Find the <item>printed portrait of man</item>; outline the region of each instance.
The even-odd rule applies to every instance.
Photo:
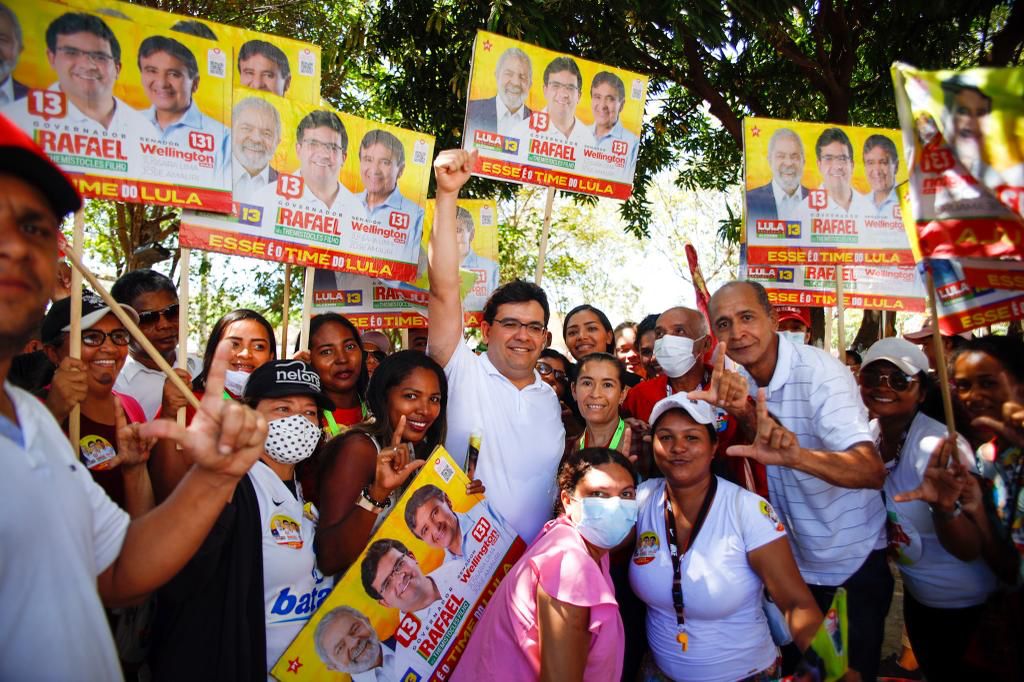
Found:
[[[818,137],[815,147],[818,168],[823,180],[820,188],[826,190],[827,204],[823,211],[831,213],[844,213],[852,215],[872,215],[875,209],[869,199],[855,190],[851,184],[855,165],[852,144],[844,130],[834,127],[825,129]]]
[[[424,621],[430,621],[431,611],[442,606],[441,598],[447,584],[437,584],[435,580],[423,573],[417,560],[410,550],[400,541],[392,539],[380,539],[370,545],[360,567],[362,584],[367,594],[384,607],[397,609],[405,613],[415,613]],[[428,614],[423,616],[420,612]]]
[[[868,197],[875,209],[874,215],[892,218],[895,214],[894,209],[899,203],[895,190],[895,178],[898,167],[898,157],[895,143],[885,135],[873,134],[865,140],[862,153],[862,161],[871,191]]]
[[[955,155],[971,175],[990,187],[996,187],[1001,185],[1024,186],[1024,163],[1015,165],[1001,172],[991,167],[985,138],[991,135],[992,98],[979,87],[959,74],[942,82],[944,105],[943,120],[949,143]]]
[[[286,55],[279,47],[262,40],[252,40],[245,43],[239,51],[237,62],[240,84],[245,87],[270,92],[279,96],[284,96],[290,86],[291,78],[291,69]]]
[[[582,73],[574,60],[568,57],[557,57],[548,64],[543,73],[543,89],[546,105],[542,111],[546,114],[546,130],[533,131],[533,135],[539,135],[555,139],[560,142],[582,145],[594,143],[593,131],[576,116],[576,109],[581,96],[583,83]],[[524,138],[531,132],[529,118],[518,125],[516,136]],[[525,154],[527,145],[520,145],[520,155]]]
[[[339,606],[327,612],[320,620],[314,632],[314,644],[319,657],[329,670],[349,674],[355,682],[390,682],[394,679],[395,639],[391,638],[381,641],[366,615],[349,606]]]
[[[367,132],[359,144],[359,158],[360,178],[364,188],[357,198],[361,208],[358,214],[367,219],[374,220],[383,225],[406,231],[408,236],[403,248],[404,260],[411,262],[418,261],[423,233],[424,209],[401,194],[398,188],[398,182],[405,169],[405,150],[400,140],[392,133],[378,128]],[[392,221],[392,212],[406,215],[402,221]]]
[[[232,114],[232,132],[231,136],[233,195],[235,202],[258,204],[269,201],[279,174],[270,164],[281,141],[281,120],[278,110],[267,101],[258,97],[248,97],[235,104]]]
[[[800,137],[790,128],[779,128],[770,137],[768,147],[768,161],[772,177],[769,183],[746,191],[746,201],[749,220],[800,220],[804,215],[808,188],[802,185],[805,162],[804,148]]]
[[[623,171],[627,172],[634,167],[638,148],[637,136],[623,127],[620,119],[626,100],[625,85],[619,76],[607,71],[602,71],[595,75],[590,85],[591,109],[594,119],[591,129],[594,138],[593,145],[605,151],[614,151],[613,142],[618,141],[627,145],[626,160]]]
[[[531,111],[526,103],[532,83],[532,65],[529,56],[518,47],[510,47],[500,55],[495,71],[495,80],[497,84],[497,93],[494,97],[470,100],[467,109],[467,129],[464,137],[472,144],[474,130],[481,130],[506,136],[511,135],[517,123],[529,118]]]
[[[350,215],[359,207],[352,193],[340,181],[340,171],[347,157],[348,134],[337,113],[327,110],[314,110],[305,116],[297,126],[295,151],[300,163],[299,173],[304,183],[303,201],[336,212],[347,211]]]
[[[4,4],[0,2],[0,108],[26,96],[29,88],[15,79],[13,73],[17,66],[21,54],[24,49],[24,42],[22,30],[19,20],[13,11]]]

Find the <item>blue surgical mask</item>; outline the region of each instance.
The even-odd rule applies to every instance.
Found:
[[[580,534],[592,545],[605,549],[614,548],[626,538],[635,525],[638,512],[637,501],[624,499],[620,497],[601,498],[593,497],[579,498],[580,508],[580,516],[575,525]]]

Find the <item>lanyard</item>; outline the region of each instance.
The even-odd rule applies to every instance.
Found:
[[[709,486],[702,503],[688,539],[687,545],[680,550],[676,532],[670,497],[666,486],[665,493],[664,514],[666,533],[668,538],[673,569],[672,597],[676,613],[678,630],[677,639],[684,653],[688,648],[688,636],[685,630],[684,603],[682,590],[681,557],[695,542],[708,514],[717,489],[717,477],[712,474]]]
[[[620,418],[616,429],[608,446],[609,449],[617,449],[624,433],[626,424],[623,419]],[[578,448],[580,450],[584,449],[586,445],[587,436],[585,431],[582,438],[580,438]]]
[[[328,410],[323,410],[323,414],[327,424],[327,429],[331,437],[336,436],[344,431],[346,431],[350,427],[339,425],[336,421],[332,412]],[[361,415],[363,421],[368,417],[368,410],[365,403],[360,398]]]

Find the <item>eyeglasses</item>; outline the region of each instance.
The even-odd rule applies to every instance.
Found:
[[[91,61],[100,66],[105,66],[114,61],[114,57],[107,53],[91,51],[84,51],[74,47],[61,46],[56,50],[71,60],[76,60],[84,56],[88,57]]]
[[[533,322],[525,323],[513,318],[503,318],[495,321],[495,324],[499,326],[505,331],[512,334],[518,333],[521,328],[525,327],[530,335],[535,336],[540,336],[545,333],[546,329],[544,324],[537,322]]]
[[[150,311],[139,313],[139,325],[146,325],[155,324],[162,317],[170,321],[178,320],[180,306],[176,303],[159,310]]]
[[[820,157],[820,160],[824,163],[828,164],[837,163],[843,164],[847,163],[851,161],[851,157],[847,155],[837,155],[825,154]]]
[[[564,372],[556,369],[546,362],[536,362],[536,369],[541,376],[548,376],[553,374],[556,380],[561,381],[565,381],[568,375]]]
[[[393,580],[398,574],[405,562],[408,555],[402,554],[394,564],[392,569],[381,585],[381,594],[390,592],[393,584]]]
[[[555,90],[556,92],[563,91],[569,94],[575,94],[579,92],[580,88],[573,84],[566,84],[555,81],[549,81],[548,86]]]
[[[325,143],[315,140],[303,140],[301,144],[305,145],[314,152],[321,151],[333,155],[338,155],[345,151],[345,148],[339,145],[332,143]]]
[[[110,332],[105,332],[101,330],[89,329],[91,330],[84,330],[81,334],[81,340],[84,345],[91,347],[98,347],[102,346],[108,337],[114,345],[121,346],[125,346],[129,344],[131,337],[130,333],[124,329],[116,329]]]
[[[909,376],[902,371],[896,370],[887,374],[882,374],[876,371],[868,370],[861,370],[860,375],[861,385],[868,388],[876,388],[885,385],[897,392],[905,392],[917,379]]]

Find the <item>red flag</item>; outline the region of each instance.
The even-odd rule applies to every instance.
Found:
[[[718,343],[717,339],[713,333],[710,320],[709,307],[710,294],[700,268],[697,252],[691,243],[687,242],[685,246],[685,251],[694,289],[697,308],[704,315],[711,339],[711,343],[704,359],[705,364],[712,362],[712,355]]]

